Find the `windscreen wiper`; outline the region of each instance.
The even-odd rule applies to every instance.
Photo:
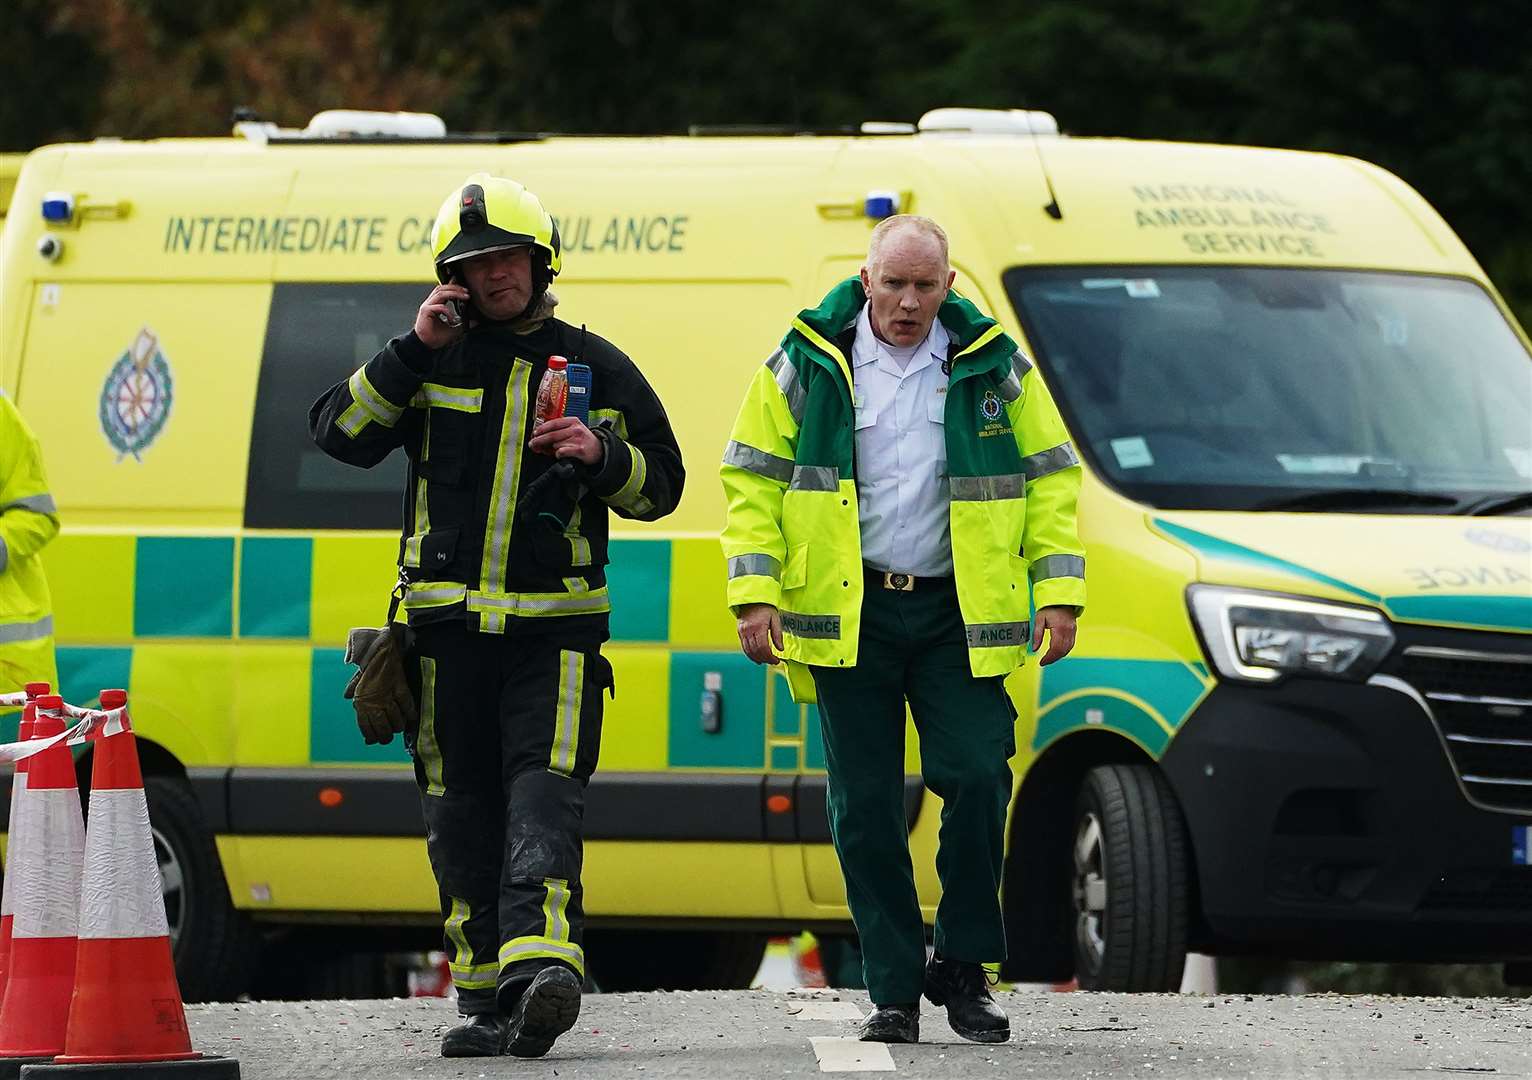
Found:
[[[1506,495],[1490,495],[1464,504],[1454,513],[1466,516],[1477,516],[1503,514],[1532,505],[1532,490]]]
[[[1393,488],[1339,488],[1309,491],[1294,495],[1285,495],[1255,503],[1249,509],[1265,511],[1284,510],[1300,511],[1309,510],[1315,511],[1358,509],[1373,507],[1407,507],[1411,506],[1434,507],[1456,507],[1459,499],[1446,495]]]

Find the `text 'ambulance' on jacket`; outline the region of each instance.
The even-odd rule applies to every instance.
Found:
[[[857,662],[863,576],[854,458],[852,378],[847,358],[865,292],[854,277],[834,288],[817,308],[803,312],[755,378],[737,417],[721,470],[729,514],[722,542],[728,562],[730,606],[766,602],[780,609],[786,660],[808,665],[851,666]],[[954,572],[974,676],[1006,675],[1024,662],[1030,634],[1029,590],[1037,608],[1062,604],[1082,611],[1085,603],[1084,553],[1075,524],[1081,469],[1055,405],[1030,362],[997,324],[956,293],[949,293],[937,315],[952,338],[945,412]],[[795,696],[804,701],[812,685],[789,665]]]
[[[409,466],[399,564],[408,586],[403,606],[411,623],[464,617],[480,631],[502,633],[522,620],[563,617],[560,630],[596,630],[604,638],[610,609],[606,582],[608,507],[624,517],[651,521],[672,512],[680,498],[685,477],[676,440],[660,401],[632,361],[611,343],[553,317],[526,332],[499,324],[476,325],[461,341],[432,352],[412,331],[392,340],[368,363],[330,389],[312,408],[310,420],[313,438],[326,453],[349,464],[371,467],[400,445],[408,452]],[[606,450],[601,466],[580,485],[549,484],[537,507],[521,507],[523,493],[555,463],[553,457],[529,451],[537,389],[550,354],[586,362],[594,374],[590,418]]]

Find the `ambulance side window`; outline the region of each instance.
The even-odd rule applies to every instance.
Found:
[[[409,329],[426,289],[419,284],[277,284],[274,288],[258,386],[247,482],[245,526],[255,528],[399,530],[407,459],[399,450],[370,470],[348,466],[326,456],[308,437],[308,411],[320,394],[370,359],[391,337]]]

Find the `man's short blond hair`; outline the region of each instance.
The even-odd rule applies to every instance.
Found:
[[[948,240],[945,232],[935,221],[927,217],[908,214],[901,214],[885,218],[874,229],[870,238],[866,262],[869,268],[877,264],[884,241],[892,234],[901,229],[910,229],[935,239],[939,247],[943,264],[950,265]]]

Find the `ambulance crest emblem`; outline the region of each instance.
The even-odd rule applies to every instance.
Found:
[[[986,421],[993,422],[999,419],[1002,409],[1001,399],[992,391],[986,390],[980,405],[980,411]]]
[[[143,327],[129,347],[114,364],[107,377],[99,401],[99,417],[104,435],[117,453],[119,462],[128,455],[141,462],[143,453],[161,433],[169,417],[173,396],[173,383],[170,367],[159,345],[159,340],[149,327]]]

